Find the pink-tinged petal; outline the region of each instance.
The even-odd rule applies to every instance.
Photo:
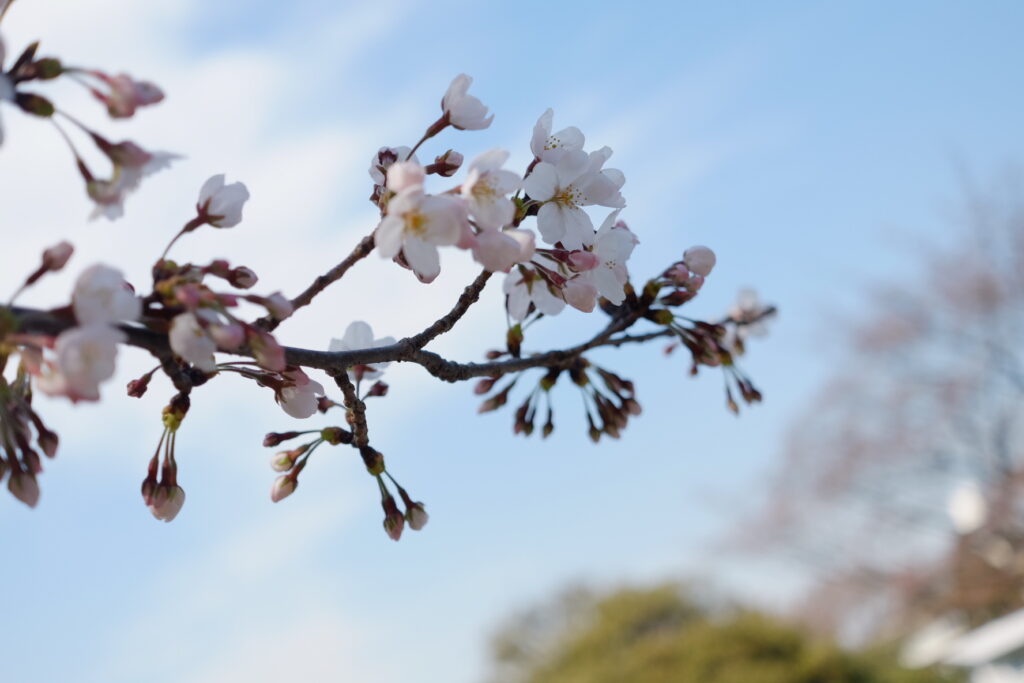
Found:
[[[567,282],[564,291],[567,303],[575,308],[584,312],[592,312],[595,308],[598,291],[594,285],[583,278],[577,277]]]
[[[516,242],[519,248],[519,254],[517,260],[520,263],[528,263],[533,257],[536,249],[535,242],[535,236],[531,230],[520,229],[505,230],[505,234]]]
[[[473,251],[474,258],[487,269],[492,272],[503,271],[507,272],[518,260],[520,253],[520,244],[514,239],[496,230],[486,230],[478,235],[478,245]]]
[[[522,187],[530,198],[539,201],[546,201],[554,197],[558,187],[558,175],[553,165],[543,162],[534,167],[533,171],[523,180]]]
[[[422,166],[416,162],[410,161],[400,161],[390,166],[387,172],[387,188],[398,194],[407,189],[417,187],[422,187],[425,181],[426,174]]]
[[[403,248],[403,253],[410,266],[420,279],[430,282],[440,273],[439,253],[435,245],[411,235],[405,242]]]
[[[382,219],[375,232],[375,242],[378,252],[385,258],[392,258],[398,254],[402,247],[402,243],[404,224],[403,220],[398,216],[389,214]]]

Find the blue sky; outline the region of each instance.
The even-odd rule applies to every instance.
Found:
[[[744,364],[766,395],[766,403],[735,418],[725,412],[717,373],[688,378],[682,357],[663,358],[657,348],[602,353],[594,358],[636,380],[645,412],[616,442],[589,445],[572,391],[559,392],[558,429],[548,442],[512,437],[510,411],[478,417],[469,387],[434,384],[415,368],[389,369],[392,396],[370,408],[371,434],[398,478],[432,513],[429,527],[394,544],[382,534],[374,486],[348,451],[326,452],[308,467],[297,494],[276,506],[269,503],[270,469],[261,434],[293,424],[266,396],[225,377],[198,393],[178,445],[187,505],[173,525],[158,524],[143,507],[138,492],[168,389],[158,384],[142,402],[121,396],[119,386],[149,365],[141,353],[127,352],[99,407],[45,403],[43,413],[62,434],[62,451],[42,478],[43,497],[36,511],[0,496],[0,533],[6,550],[0,578],[8,588],[0,620],[6,674],[13,681],[259,681],[287,675],[293,680],[474,681],[484,672],[486,635],[507,612],[577,579],[606,583],[699,573],[767,595],[779,577],[757,576],[709,551],[709,542],[757,492],[782,436],[837,358],[826,325],[837,311],[853,309],[865,284],[912,273],[914,239],[943,240],[964,167],[983,179],[1024,157],[1019,3],[631,3],[599,8],[593,3],[294,3],[100,0],[87,4],[18,0],[2,28],[10,52],[35,38],[68,61],[135,73],[164,85],[169,99],[134,121],[101,127],[188,157],[130,198],[123,222],[85,224],[88,206],[65,152],[48,128],[4,110],[5,230],[16,237],[3,259],[32,262],[41,248],[67,237],[80,248],[68,272],[25,299],[44,306],[66,297],[75,273],[97,259],[120,266],[136,283],[186,214],[203,179],[223,170],[253,190],[245,222],[235,230],[198,233],[180,245],[180,258],[224,256],[256,268],[265,288],[294,293],[375,225],[365,168],[377,146],[412,143],[437,114],[437,102],[453,75],[474,75],[474,91],[497,114],[491,130],[443,136],[424,155],[452,146],[470,156],[499,144],[511,150],[516,168],[526,163],[531,125],[547,106],[555,108],[557,126],[578,125],[592,148],[609,144],[627,177],[625,218],[642,240],[630,265],[639,278],[661,269],[693,243],[714,247],[720,262],[691,311],[716,317],[744,285],[754,285],[783,311],[770,337],[754,345]],[[407,335],[438,315],[475,270],[464,255],[450,252],[438,281],[427,288],[374,257],[281,332],[286,342],[323,348],[353,319],[368,319],[380,335]],[[504,335],[496,286],[456,333],[436,348],[455,357],[474,360]],[[529,345],[562,345],[595,330],[599,320],[570,311],[528,337]],[[73,110],[99,126],[103,117],[74,89],[62,91]],[[5,266],[0,285],[11,290],[20,276]]]

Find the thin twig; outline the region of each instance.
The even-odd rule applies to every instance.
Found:
[[[309,287],[291,301],[293,311],[306,306],[321,292],[336,281],[342,278],[353,265],[370,254],[375,246],[373,232],[361,240],[347,257],[324,274],[317,277]],[[273,331],[282,321],[271,316],[266,316],[255,323],[266,331]]]

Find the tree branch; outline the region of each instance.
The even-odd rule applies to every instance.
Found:
[[[293,311],[306,306],[322,291],[345,275],[345,274],[355,263],[369,255],[375,246],[373,232],[363,238],[346,258],[324,274],[317,277],[309,287],[291,301]],[[273,331],[282,321],[271,316],[266,316],[255,322],[258,326],[268,331]]]

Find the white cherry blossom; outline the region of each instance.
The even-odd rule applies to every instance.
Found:
[[[566,152],[556,164],[540,162],[522,184],[531,199],[542,202],[537,217],[537,225],[544,240],[551,244],[560,242],[568,249],[576,249],[593,244],[594,236],[593,223],[582,207],[596,205],[619,208],[626,204],[619,191],[626,179],[618,169],[602,169],[603,165],[612,152],[606,147],[589,155],[581,151]]]
[[[615,225],[619,211],[614,211],[604,221],[595,238],[593,252],[598,258],[599,263],[597,267],[582,274],[580,278],[587,278],[594,286],[599,294],[615,305],[621,304],[625,296],[624,287],[629,277],[625,264],[638,241],[633,233],[627,228]]]
[[[324,388],[320,383],[311,379],[300,368],[282,374],[289,383],[282,387],[275,397],[278,403],[287,414],[298,419],[305,419],[316,413],[318,406],[318,397],[324,395]]]
[[[531,149],[535,157],[541,161],[556,164],[566,152],[582,151],[585,140],[583,133],[577,127],[568,127],[552,134],[551,130],[554,116],[553,110],[549,108],[541,116],[535,125],[531,141]]]
[[[118,345],[127,339],[123,332],[102,323],[68,329],[57,336],[54,348],[56,360],[43,368],[37,383],[38,388],[46,394],[69,397],[73,402],[99,400],[99,385],[114,375]]]
[[[208,224],[218,228],[229,228],[238,225],[242,219],[242,210],[245,202],[251,197],[245,185],[241,181],[225,185],[225,174],[219,174],[211,177],[202,186],[197,204],[197,208],[201,215],[206,217]]]
[[[395,339],[390,336],[375,339],[370,325],[363,321],[353,321],[347,327],[341,339],[332,338],[327,349],[331,352],[360,350],[390,345],[395,343]],[[381,376],[390,362],[384,362],[349,369],[348,374],[351,379],[356,380],[363,378],[368,379],[375,379]]]
[[[172,349],[178,356],[206,372],[213,372],[216,368],[216,363],[214,357],[217,347],[216,343],[201,325],[196,315],[190,311],[178,315],[172,320],[168,336],[169,343]]]
[[[437,247],[458,244],[468,219],[466,203],[460,197],[425,195],[420,186],[412,186],[399,193],[388,202],[386,214],[377,228],[375,234],[377,248],[384,258],[393,258],[401,254],[420,279],[430,283],[440,273],[440,260]]]
[[[685,251],[683,257],[683,263],[690,271],[701,277],[706,277],[709,275],[716,263],[716,257],[713,251],[707,247],[703,246],[694,246]]]
[[[76,319],[80,325],[114,323],[137,320],[141,314],[142,307],[141,301],[130,288],[119,270],[100,264],[95,264],[82,272],[76,282],[72,296],[72,305]]]
[[[517,229],[500,231],[496,230],[485,230],[478,234],[473,249],[474,259],[486,268],[492,272],[508,272],[511,267],[517,263],[527,263],[532,259],[535,251],[535,239],[532,231]]]
[[[508,151],[498,149],[492,149],[476,157],[470,164],[467,178],[461,186],[461,193],[468,203],[470,212],[480,228],[497,230],[511,224],[515,215],[515,203],[506,196],[519,188],[522,179],[516,173],[501,168],[510,156]]]
[[[539,275],[535,269],[522,266],[515,268],[507,275],[503,284],[503,289],[507,297],[507,309],[510,317],[517,322],[521,322],[529,312],[529,307],[532,302],[537,310],[547,315],[558,315],[565,307],[566,303],[560,291],[556,294],[551,291],[551,286]]]
[[[488,116],[488,108],[477,98],[467,93],[473,79],[465,74],[459,74],[451,83],[442,100],[442,108],[452,126],[462,130],[477,130],[489,127],[493,119],[493,114]]]

